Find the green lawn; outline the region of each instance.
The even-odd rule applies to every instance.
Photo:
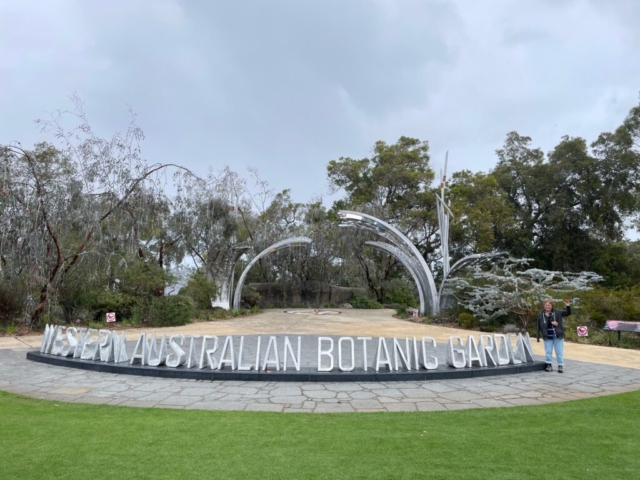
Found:
[[[543,406],[424,413],[318,414],[289,414],[191,411],[100,406],[43,401],[0,392],[0,479],[143,479],[382,478],[582,479],[637,479],[640,471],[640,396],[639,392]]]

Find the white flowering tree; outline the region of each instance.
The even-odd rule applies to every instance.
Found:
[[[479,266],[468,277],[451,279],[446,286],[452,296],[481,321],[488,321],[509,314],[515,314],[520,321],[521,327],[526,330],[535,312],[546,298],[553,298],[558,301],[560,297],[570,295],[579,291],[590,290],[594,284],[603,280],[601,276],[592,272],[584,272],[574,273],[533,269],[523,270],[531,260],[508,258],[504,262],[494,264],[490,270],[486,270]]]

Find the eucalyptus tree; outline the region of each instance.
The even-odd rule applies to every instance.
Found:
[[[171,220],[171,229],[179,240],[182,252],[191,259],[193,265],[205,274],[206,281],[215,284],[218,298],[212,300],[212,305],[229,308],[230,292],[233,270],[239,251],[236,239],[237,223],[233,205],[216,190],[218,186],[210,175],[206,181],[198,181],[198,179],[187,179],[181,184],[173,201],[173,210]]]
[[[162,196],[161,173],[169,167],[183,168],[170,164],[149,164],[143,159],[140,144],[144,137],[142,130],[135,124],[135,114],[124,134],[117,133],[110,139],[99,138],[90,127],[79,99],[73,96],[74,108],[73,112],[55,113],[50,119],[38,121],[43,133],[53,135],[60,147],[41,142],[29,150],[16,142],[3,146],[0,152],[2,183],[2,230],[0,234],[0,254],[2,258],[2,274],[5,278],[26,273],[33,298],[30,308],[31,322],[37,324],[48,305],[73,271],[89,257],[102,254],[119,255],[122,248],[119,224],[112,221],[123,211],[132,197],[143,189],[151,196]],[[69,130],[63,125],[70,116],[79,123]],[[110,248],[106,245],[110,242],[119,246]]]

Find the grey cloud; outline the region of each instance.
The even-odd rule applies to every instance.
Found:
[[[639,2],[574,0],[559,2],[522,2],[518,0],[493,0],[489,9],[485,2],[361,0],[337,1],[261,0],[233,2],[157,0],[116,1],[0,2],[0,142],[19,139],[28,144],[41,139],[31,121],[56,108],[67,108],[66,96],[75,91],[84,99],[91,122],[105,136],[127,124],[126,105],[132,106],[147,137],[142,150],[150,161],[179,162],[204,173],[208,165],[218,169],[227,164],[241,171],[247,166],[256,166],[275,189],[291,188],[297,201],[327,193],[325,163],[340,156],[365,157],[377,139],[393,142],[402,134],[429,140],[436,167],[449,149],[452,169],[488,170],[495,162],[494,149],[499,148],[507,132],[515,129],[534,138],[535,143],[549,150],[563,134],[582,135],[591,140],[601,131],[614,128],[638,98],[640,66],[632,25],[640,23]]]

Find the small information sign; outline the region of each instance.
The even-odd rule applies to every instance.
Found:
[[[588,327],[586,326],[578,326],[577,329],[577,335],[580,337],[587,337],[588,335]]]
[[[417,309],[413,309],[413,316],[414,318],[418,318],[419,314],[419,311]]]
[[[116,316],[115,312],[108,312],[106,315],[106,320],[109,324],[110,323],[116,322]]]

